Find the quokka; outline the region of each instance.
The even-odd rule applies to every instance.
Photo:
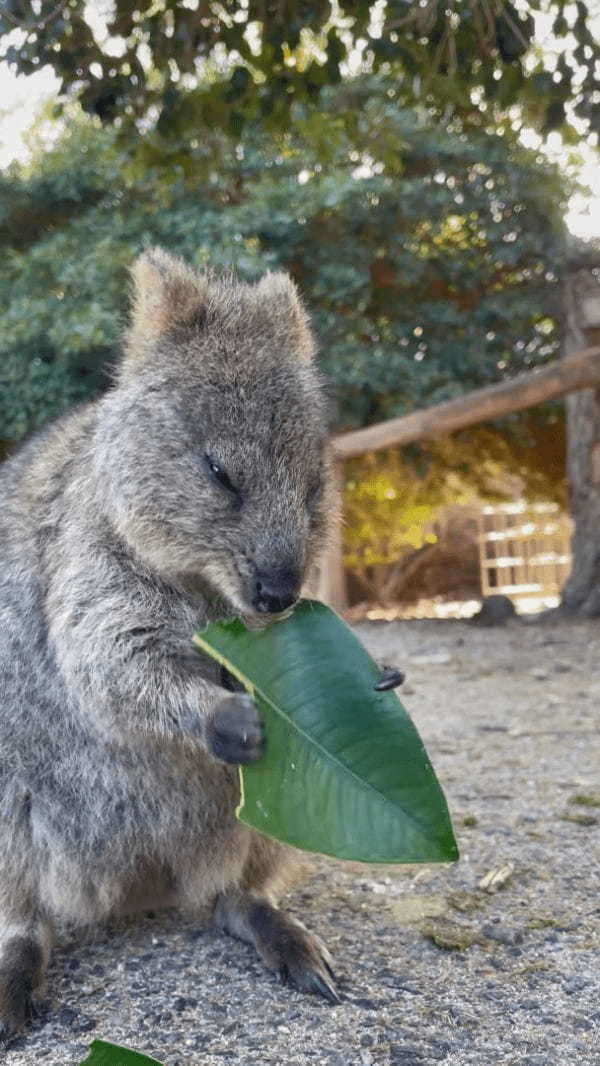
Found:
[[[253,944],[269,967],[301,988],[338,1000],[327,951],[316,938],[275,905],[295,863],[290,851],[237,822],[238,765],[259,758],[265,740],[250,698],[225,687],[218,666],[194,651],[192,633],[212,618],[243,617],[250,624],[269,624],[291,608],[317,565],[335,505],[330,472],[324,391],[313,361],[313,343],[306,314],[287,274],[269,274],[255,285],[198,273],[159,248],[144,252],[133,267],[134,299],[123,355],[110,391],[35,435],[0,470],[0,1030],[7,1039],[26,1024],[57,931],[63,923],[87,924],[145,906],[177,905],[189,911],[212,902],[218,927]]]

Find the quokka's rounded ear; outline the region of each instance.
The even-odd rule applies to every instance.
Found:
[[[148,348],[161,335],[199,312],[206,297],[206,282],[182,260],[159,247],[153,247],[143,252],[134,263],[131,269],[133,292],[130,325],[125,336],[125,346],[127,357],[133,359],[144,355]]]
[[[309,319],[295,284],[286,272],[267,272],[255,287],[258,306],[269,318],[274,319],[282,334],[288,338],[299,359],[306,362],[311,361],[315,351],[315,346],[310,327]]]

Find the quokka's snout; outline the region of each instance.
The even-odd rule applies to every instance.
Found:
[[[260,614],[277,614],[281,613],[294,605],[300,596],[301,577],[296,570],[289,568],[262,570],[257,571],[253,584],[251,604]]]

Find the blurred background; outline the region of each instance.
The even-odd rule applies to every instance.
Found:
[[[489,593],[507,593],[522,612],[557,606],[575,616],[600,616],[600,165],[600,3],[558,0],[379,0],[363,2],[163,0],[5,0],[0,11],[0,448],[5,456],[27,435],[69,407],[108,388],[127,312],[129,264],[143,247],[159,242],[199,267],[233,268],[250,281],[277,267],[290,271],[311,310],[331,399],[332,431],[337,437],[432,407],[433,429],[404,445],[369,448],[338,462],[345,517],[330,568],[335,575],[334,601],[355,617],[469,616]],[[564,373],[552,396],[493,418],[494,411],[446,434],[434,428],[437,406],[557,362],[588,348],[586,390]]]

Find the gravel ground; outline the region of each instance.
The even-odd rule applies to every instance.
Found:
[[[76,1066],[96,1036],[147,1052],[169,1066],[220,1066],[224,1063],[299,1066],[426,1066],[440,1062],[448,1066],[600,1066],[600,735],[598,727],[600,688],[599,623],[509,624],[505,629],[483,630],[455,620],[358,624],[357,632],[380,661],[406,667],[405,703],[422,735],[448,797],[461,851],[460,862],[450,867],[368,867],[321,860],[313,877],[289,896],[289,909],[324,937],[335,957],[343,1001],[338,1007],[281,987],[246,946],[215,934],[200,923],[169,914],[93,931],[83,943],[65,943],[54,953],[46,1000],[36,1027],[4,1054],[7,1066]],[[479,884],[490,871],[500,871],[495,892]]]

